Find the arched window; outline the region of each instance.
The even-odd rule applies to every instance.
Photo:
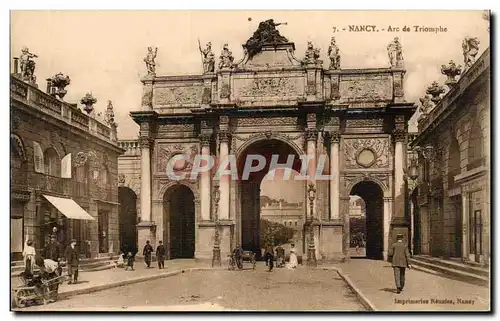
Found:
[[[44,155],[44,173],[48,175],[53,176],[59,177],[60,175],[60,161],[59,156],[55,149],[51,147],[50,147],[45,150]]]
[[[481,126],[479,121],[476,117],[471,125],[469,136],[468,153],[468,160],[467,171],[484,165],[483,143],[483,138]]]

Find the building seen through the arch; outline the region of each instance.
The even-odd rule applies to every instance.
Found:
[[[405,194],[404,174],[406,163],[408,121],[417,107],[404,98],[404,67],[401,54],[394,53],[398,46],[391,46],[387,65],[369,69],[342,69],[338,63],[323,64],[313,43],[297,52],[294,43],[279,34],[275,24],[264,22],[244,46],[246,54],[240,59],[233,57],[230,48],[224,45],[218,62],[206,61],[204,72],[198,75],[156,75],[154,67],[154,56],[147,56],[148,74],[142,79],[143,93],[140,109],[131,112],[131,117],[141,126],[138,140],[118,142],[127,151],[119,160],[120,173],[119,184],[136,194],[137,242],[141,247],[148,239],[155,246],[160,239],[167,245],[171,256],[180,257],[211,258],[217,228],[223,258],[237,244],[255,252],[259,247],[259,216],[264,213],[260,198],[260,183],[269,171],[273,157],[282,165],[309,176],[303,182],[301,198],[291,202],[301,204],[302,217],[296,221],[303,229],[312,230],[317,257],[322,260],[341,259],[349,256],[349,200],[351,195],[359,195],[366,204],[367,236],[367,255],[376,258],[386,258],[388,245],[401,233],[409,240],[410,225]],[[192,172],[197,155],[212,156],[215,164],[211,171],[178,179],[167,173],[179,176]],[[233,175],[226,173],[215,179],[218,166],[229,160]],[[317,173],[332,176],[327,180],[316,176],[317,164],[322,164]],[[255,169],[244,179],[245,164]],[[263,166],[258,168],[256,158],[264,161]],[[187,156],[180,161],[179,154]]]

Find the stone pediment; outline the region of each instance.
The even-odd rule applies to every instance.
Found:
[[[245,52],[245,56],[242,61],[238,64],[237,69],[244,69],[269,68],[277,67],[280,68],[288,67],[301,66],[300,61],[294,57],[295,46],[294,43],[282,43],[278,44],[268,44],[262,45],[259,52],[251,56],[245,44],[243,45]]]

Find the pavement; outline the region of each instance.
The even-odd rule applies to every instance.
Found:
[[[352,259],[348,262],[334,265],[334,267],[341,270],[341,274],[350,280],[361,294],[376,311],[490,311],[490,289],[488,288],[419,271],[407,269],[405,287],[402,293],[396,294],[392,265],[390,263],[378,260],[358,259]]]
[[[212,269],[208,263],[202,263],[191,260],[170,260],[165,262],[165,269],[160,270],[154,265],[148,270],[142,262],[137,262],[135,271],[126,271],[120,268],[96,272],[80,273],[80,284],[73,285],[61,284],[59,292],[60,301],[46,306],[38,306],[22,309],[22,311],[39,310],[57,310],[74,309],[92,311],[120,310],[133,311],[192,311],[261,310],[264,306],[271,310],[309,310],[313,307],[318,310],[340,310],[357,311],[361,310],[390,311],[488,311],[490,307],[490,289],[488,288],[415,270],[407,270],[405,290],[400,294],[395,293],[393,271],[391,264],[383,261],[363,259],[351,259],[349,262],[322,266],[318,269],[311,269],[301,265],[297,270],[277,269],[271,273],[267,272],[263,262],[258,262],[256,270],[226,271],[224,264],[220,268]],[[191,298],[187,304],[184,298]],[[132,301],[122,305],[128,299]],[[193,300],[192,293],[197,293]],[[149,295],[153,296],[145,300]]]
[[[21,310],[26,312],[37,311],[260,311],[361,311],[365,310],[349,287],[343,281],[335,271],[316,270],[301,266],[297,269],[275,269],[270,273],[263,262],[258,262],[255,271],[247,266],[241,271],[230,271],[226,269],[204,270],[188,270],[170,277],[165,277],[122,286],[97,292],[69,297],[47,305],[32,306]]]

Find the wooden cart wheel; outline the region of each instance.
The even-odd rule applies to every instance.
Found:
[[[23,308],[27,305],[25,305],[25,300],[22,298],[24,295],[22,290],[18,290],[15,296],[15,303],[16,307]]]

